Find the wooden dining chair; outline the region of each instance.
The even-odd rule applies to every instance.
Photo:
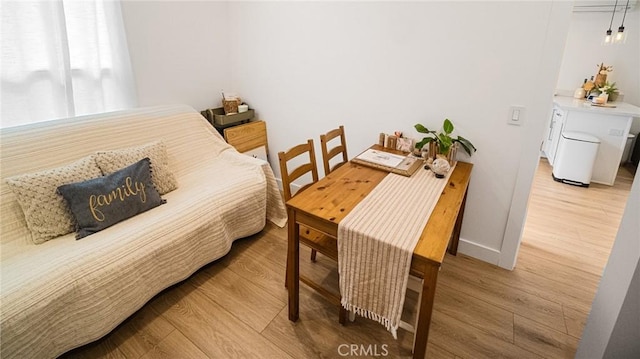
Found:
[[[320,136],[321,148],[325,174],[326,175],[348,162],[346,143],[346,139],[344,130],[344,126],[340,125],[339,128],[332,130]],[[340,136],[340,142],[329,149],[328,146],[330,141]],[[331,165],[331,159],[341,154],[342,159],[333,165]]]
[[[302,186],[294,193],[299,193],[314,183],[318,181],[318,174],[314,148],[313,140],[309,139],[306,143],[295,146],[286,151],[278,153],[285,202],[295,195],[291,189],[291,186],[294,181],[308,174],[307,179],[310,175],[310,181]],[[303,244],[311,248],[312,252],[319,252],[337,262],[338,251],[336,239],[327,236],[317,231],[311,229],[301,225],[299,231],[300,244]],[[342,306],[340,300],[340,296],[332,293],[308,278],[304,276],[300,275],[300,281],[304,283],[324,296],[332,302],[340,307],[339,320],[341,324],[345,324],[346,311]],[[289,161],[300,163],[295,169],[289,171]],[[288,273],[288,259],[286,273]],[[287,277],[285,277],[285,286],[287,282]]]
[[[344,126],[340,125],[339,128],[331,130],[328,132],[320,136],[321,147],[325,176],[334,170],[348,162],[348,159],[346,145],[346,139],[344,130]],[[340,142],[329,149],[329,143],[334,139],[340,137]],[[317,251],[313,250],[311,252],[311,260],[315,263],[317,256]],[[332,159],[339,155],[342,157],[340,161],[332,165],[331,164]]]
[[[318,174],[313,141],[314,140],[310,139],[306,143],[295,146],[286,151],[279,152],[278,156],[285,200],[286,201],[293,197],[291,185],[294,181],[307,174],[311,174],[311,180],[300,188],[298,191],[301,191],[319,180]],[[304,157],[303,163],[291,171],[288,170],[288,162],[305,154],[308,154],[308,161]]]

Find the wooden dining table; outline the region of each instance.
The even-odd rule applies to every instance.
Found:
[[[299,284],[300,280],[299,265],[299,229],[302,225],[337,239],[338,225],[386,176],[392,175],[385,171],[350,162],[335,170],[286,202],[288,214],[288,263],[287,268],[288,310],[289,320],[296,322],[299,317]],[[413,358],[424,358],[426,350],[436,287],[438,272],[447,252],[456,255],[470,178],[473,164],[458,161],[444,189],[423,230],[413,253],[410,274],[423,280],[413,351]]]

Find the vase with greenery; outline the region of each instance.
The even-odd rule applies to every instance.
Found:
[[[613,67],[609,65],[606,65],[603,63],[595,65],[598,67],[598,72],[596,73],[596,77],[594,83],[596,87],[600,87],[604,85],[606,82],[608,73],[613,71]]]
[[[611,83],[607,82],[605,82],[602,86],[597,89],[602,93],[600,94],[606,94],[607,97],[609,101],[615,101],[617,98],[618,90],[615,82]]]
[[[452,137],[452,133],[454,130],[454,125],[449,119],[445,119],[441,131],[430,130],[422,124],[417,124],[414,126],[417,131],[427,135],[415,145],[417,149],[423,149],[425,145],[434,144],[437,149],[437,153],[444,155],[445,157],[449,157],[449,162],[454,162],[455,160],[454,156],[449,156],[451,149],[459,144],[470,157],[476,151],[476,147],[468,140],[462,136]]]

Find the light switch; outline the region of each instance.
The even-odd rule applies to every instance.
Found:
[[[508,124],[520,126],[522,123],[524,119],[524,107],[520,106],[511,106],[509,111]]]

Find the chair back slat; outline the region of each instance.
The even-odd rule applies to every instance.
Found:
[[[325,174],[326,175],[342,165],[348,162],[346,139],[344,130],[344,126],[340,125],[339,128],[331,130],[327,133],[320,136],[321,147]],[[340,136],[340,143],[328,150],[328,143],[332,140]],[[332,159],[340,154],[342,152],[342,160],[334,165],[332,167],[330,163]]]
[[[291,185],[294,181],[308,173],[311,173],[311,182],[301,187],[299,191],[301,191],[310,185],[318,181],[318,174],[313,141],[314,140],[310,139],[306,143],[295,146],[286,151],[279,152],[278,155],[285,201],[293,197]],[[306,153],[308,154],[308,161],[298,166],[290,172],[289,170],[289,161]]]

